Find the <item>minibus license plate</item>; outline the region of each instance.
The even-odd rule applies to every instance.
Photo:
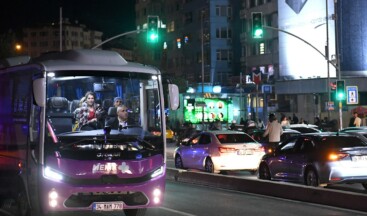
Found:
[[[93,203],[93,210],[96,211],[107,211],[122,210],[123,208],[123,202],[108,202],[104,203]]]

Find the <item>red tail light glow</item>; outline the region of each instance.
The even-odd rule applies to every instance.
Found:
[[[337,161],[342,159],[348,156],[349,156],[349,154],[343,153],[331,153],[328,155],[328,159],[332,161]]]
[[[235,150],[237,149],[233,148],[220,147],[218,148],[220,153],[233,153],[237,151]]]
[[[258,152],[266,152],[265,148],[262,146],[263,147],[256,148],[255,151]]]

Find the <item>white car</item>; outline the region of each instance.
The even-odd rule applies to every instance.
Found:
[[[200,132],[181,144],[174,152],[175,167],[181,169],[189,168],[203,170],[210,173],[219,173],[220,171],[239,170],[246,170],[255,173],[262,157],[265,153],[263,146],[252,138],[247,133],[236,131],[207,131],[203,132]]]
[[[292,124],[287,127],[287,128],[298,131],[302,133],[321,133],[322,131],[318,129],[318,126],[311,124]]]

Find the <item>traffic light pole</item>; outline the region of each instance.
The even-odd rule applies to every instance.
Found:
[[[146,31],[146,29],[138,29],[140,30],[136,30],[123,33],[110,38],[104,41],[99,44],[98,44],[91,48],[94,49],[95,49],[106,43],[115,39],[126,35],[138,33]]]
[[[329,63],[335,67],[337,70],[337,66],[333,62],[328,59],[330,58],[327,58],[325,54],[324,54],[314,46],[307,41],[298,36],[291,33],[287,31],[277,28],[269,26],[262,26],[264,27],[262,28],[269,29],[285,33],[286,34],[290,35],[300,40],[305,43],[311,47],[315,50],[326,59],[327,59],[328,63]]]
[[[314,46],[305,40],[300,37],[289,32],[281,29],[269,26],[263,26],[263,28],[269,29],[285,33],[286,34],[290,35],[300,40],[308,45],[318,52],[319,54],[325,58],[327,62],[334,66],[334,68],[338,71],[340,71],[340,69],[334,62],[330,61],[329,57],[324,54]],[[340,129],[342,129],[342,103],[343,102],[339,101],[339,115]],[[340,79],[340,74],[339,77],[338,75],[339,79]],[[328,77],[329,79],[329,75],[328,73]],[[330,88],[329,85],[328,88]],[[330,98],[330,93],[329,96]],[[328,56],[328,53],[327,54]],[[328,65],[329,67],[329,64]],[[330,99],[329,100],[330,102]]]

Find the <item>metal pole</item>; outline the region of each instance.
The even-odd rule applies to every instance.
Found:
[[[146,31],[146,29],[138,29],[140,30],[135,30],[123,33],[110,38],[104,41],[99,44],[98,44],[91,48],[91,49],[95,49],[104,44],[114,39],[130,34],[142,32]]]
[[[337,15],[337,0],[334,0],[334,14],[335,32],[335,46],[336,58],[336,62],[337,68],[336,66],[337,72],[337,79],[340,80],[341,80],[341,76],[340,59],[338,47],[338,29],[337,20],[338,16]],[[342,103],[340,100],[339,105],[339,115],[340,129],[344,128],[343,127],[342,112]]]
[[[60,7],[59,12],[59,26],[60,36],[59,34],[60,40],[60,52],[62,52],[62,7]]]
[[[242,84],[243,85],[242,81],[243,77],[242,76],[242,71],[240,74],[240,110],[239,108],[240,112],[240,117],[243,117],[243,109],[242,111],[243,107],[243,94],[242,90],[243,92],[243,88]]]
[[[330,74],[329,57],[329,27],[328,20],[329,22],[328,13],[328,1],[330,0],[326,0],[326,42],[325,57],[327,65],[327,86],[328,100],[328,104],[331,100],[330,91]],[[330,121],[330,111],[328,107],[328,118]]]
[[[204,14],[204,10],[201,10],[201,69],[202,87],[202,91],[203,101],[204,99],[204,35],[203,24]],[[202,128],[204,131],[204,107],[203,105],[202,112]]]
[[[256,84],[256,108],[255,119],[254,119],[256,123],[258,119],[258,84]]]

